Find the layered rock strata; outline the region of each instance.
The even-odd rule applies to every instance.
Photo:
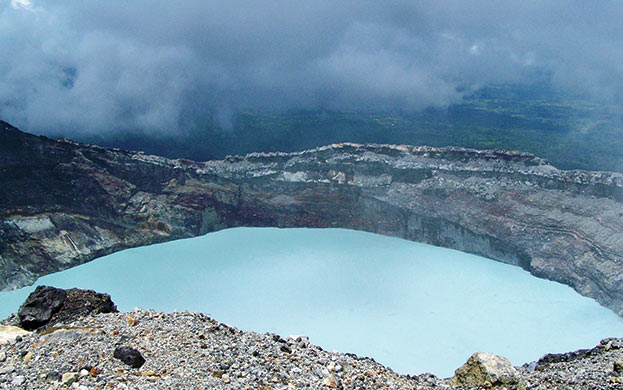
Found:
[[[150,155],[28,135],[3,122],[0,126],[0,289],[20,287],[45,274],[71,267],[122,249],[193,236],[234,226],[335,227],[364,230],[466,251],[522,267],[536,276],[563,282],[623,316],[623,174],[614,173],[558,170],[539,157],[519,152],[384,145],[338,144],[295,153],[258,153],[206,162],[172,160]]]

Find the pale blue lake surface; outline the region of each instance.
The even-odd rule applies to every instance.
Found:
[[[327,349],[369,356],[401,373],[410,374],[429,372],[448,377],[474,352],[485,351],[507,356],[516,366],[534,360],[549,352],[564,352],[596,345],[604,337],[623,336],[623,322],[615,314],[564,285],[535,278],[519,268],[461,252],[379,235],[340,229],[235,228],[195,238],[121,251],[69,270],[41,278],[37,283],[66,288],[79,287],[109,293],[122,312],[136,307],[153,308],[159,311],[187,310],[207,313],[217,320],[247,330],[278,333],[283,336],[304,334],[310,337],[310,341]],[[0,318],[15,311],[35,286],[0,294]]]

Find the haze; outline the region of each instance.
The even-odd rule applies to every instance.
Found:
[[[400,108],[410,110],[445,106],[460,99],[464,94],[489,83],[527,83],[543,79],[571,94],[581,93],[596,101],[620,104],[623,96],[623,3],[614,1],[583,2],[575,1],[365,1],[211,1],[80,1],[3,0],[0,6],[0,117],[27,131],[40,133],[99,134],[135,128],[154,133],[175,133],[184,117],[214,114],[226,128],[232,113],[244,109],[280,110],[295,109],[373,109]]]

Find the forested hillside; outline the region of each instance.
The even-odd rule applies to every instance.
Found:
[[[460,146],[481,149],[501,149],[527,151],[547,159],[560,169],[577,169],[623,171],[623,115],[617,106],[596,103],[579,97],[564,95],[545,86],[495,85],[483,88],[465,96],[460,102],[445,108],[431,108],[420,111],[371,111],[293,110],[281,113],[257,112],[242,112],[232,115],[230,128],[225,128],[212,118],[189,118],[169,133],[157,135],[143,132],[128,132],[114,136],[82,138],[78,140],[126,149],[139,150],[172,158],[183,157],[195,160],[221,159],[227,155],[242,154],[255,151],[295,151],[338,142],[381,143],[444,146]]]

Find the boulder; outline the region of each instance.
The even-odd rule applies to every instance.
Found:
[[[79,289],[74,288],[66,290],[67,298],[63,307],[51,320],[57,323],[62,322],[70,322],[78,318],[93,314],[118,312],[117,307],[111,299],[110,295],[89,290]]]
[[[455,371],[455,376],[451,379],[454,385],[469,387],[480,387],[488,389],[495,389],[500,387],[515,386],[520,385],[522,381],[519,373],[512,365],[508,359],[491,353],[478,352],[474,354],[468,359],[466,363]]]
[[[114,358],[118,359],[130,366],[134,368],[140,368],[145,362],[145,360],[139,351],[133,348],[125,346],[120,346],[115,349],[113,354]]]
[[[38,286],[27,298],[25,302],[20,307],[18,313],[20,324],[24,329],[30,330],[34,330],[48,323],[54,314],[60,310],[64,303],[67,295],[64,290],[48,286]]]
[[[44,330],[50,328],[56,324],[70,322],[87,315],[102,313],[117,312],[117,308],[108,294],[104,294],[98,293],[92,290],[74,289],[65,290],[47,286],[39,286],[29,296],[19,309],[18,316],[21,325],[24,329],[31,330]]]

